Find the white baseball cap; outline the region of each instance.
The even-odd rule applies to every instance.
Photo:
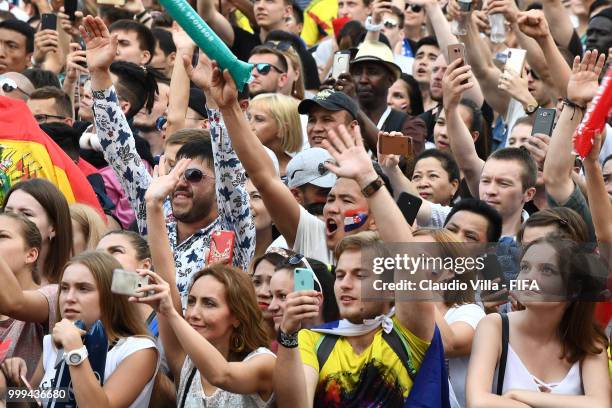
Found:
[[[309,183],[322,188],[332,188],[336,181],[336,175],[328,170],[324,165],[325,162],[333,162],[333,159],[329,152],[323,148],[313,147],[302,151],[295,155],[289,162],[286,168],[286,172],[289,188],[295,188]]]

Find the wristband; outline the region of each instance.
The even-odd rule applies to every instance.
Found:
[[[573,108],[577,108],[583,111],[586,111],[586,106],[583,106],[579,105],[572,101],[567,98],[564,98],[563,101],[563,105],[569,106]]]
[[[380,189],[384,184],[383,180],[379,175],[375,180],[371,182],[362,189],[362,193],[366,198],[370,197]]]
[[[376,32],[381,31],[384,26],[384,23],[374,24],[372,22],[372,16],[368,16],[365,22],[365,27],[367,31],[372,31]]]
[[[286,348],[296,348],[298,345],[298,332],[296,332],[292,334],[287,334],[283,332],[279,329],[277,337],[277,342],[282,346]]]

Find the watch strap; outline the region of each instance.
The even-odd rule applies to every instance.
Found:
[[[86,346],[83,345],[83,346],[79,348],[66,353],[65,354],[64,356],[66,364],[70,366],[77,366],[81,364],[88,356],[88,352]],[[71,361],[71,357],[75,355],[78,355],[81,359],[77,362],[73,362]]]
[[[366,198],[370,197],[381,188],[384,184],[383,180],[379,175],[375,180],[371,182],[362,189],[362,193]]]

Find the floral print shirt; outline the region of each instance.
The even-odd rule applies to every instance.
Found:
[[[246,271],[255,251],[255,229],[249,205],[249,196],[245,188],[246,176],[244,169],[232,147],[231,142],[221,116],[217,110],[209,110],[208,115],[211,126],[210,131],[214,157],[215,179],[217,192],[216,196],[218,211],[218,216],[212,223],[193,234],[182,242],[178,242],[177,224],[171,215],[171,210],[167,199],[164,208],[167,220],[167,230],[174,257],[176,269],[176,282],[184,305],[191,283],[191,277],[205,266],[204,253],[208,250],[212,231],[227,230],[236,232],[233,259],[233,265]],[[112,86],[105,91],[93,91],[95,124],[106,161],[111,165],[122,185],[136,214],[139,232],[146,237],[146,216],[145,193],[152,179],[137,152],[131,130],[118,102],[116,89]]]

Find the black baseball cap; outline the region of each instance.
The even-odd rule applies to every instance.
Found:
[[[298,106],[298,112],[301,114],[307,114],[311,111],[313,107],[318,106],[330,111],[339,111],[344,110],[351,114],[351,116],[356,120],[359,109],[355,101],[347,95],[345,93],[329,89],[326,89],[319,92],[311,99],[304,99]]]

